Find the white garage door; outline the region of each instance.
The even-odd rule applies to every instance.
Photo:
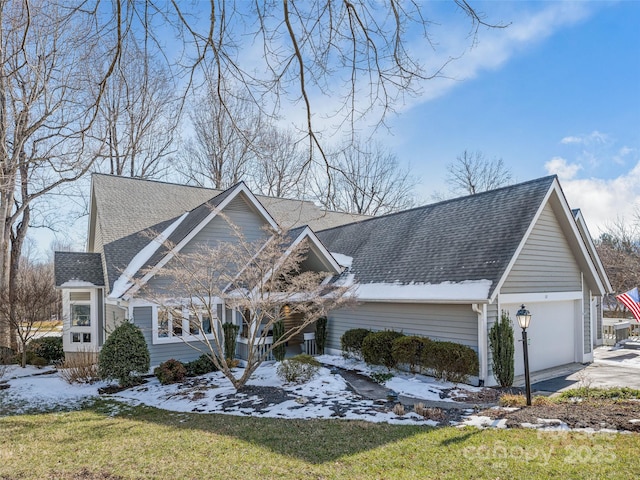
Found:
[[[575,358],[575,320],[579,302],[571,301],[560,301],[558,302],[550,302],[526,304],[526,308],[531,312],[532,317],[529,329],[527,331],[529,339],[529,357],[530,371],[533,372],[574,362]],[[516,313],[520,308],[520,304],[505,304],[500,307],[508,311],[513,322],[515,346],[515,375],[524,375],[524,369],[522,339],[522,331],[517,323]]]

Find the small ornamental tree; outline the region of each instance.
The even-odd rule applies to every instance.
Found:
[[[130,387],[140,382],[139,375],[147,373],[150,367],[150,358],[148,348],[142,332],[139,327],[129,322],[124,322],[113,330],[105,342],[99,354],[99,374],[102,379],[116,379],[122,387]]]
[[[494,323],[489,332],[489,339],[492,356],[492,363],[493,373],[501,387],[508,387],[512,386],[514,377],[514,334],[512,324],[508,312],[502,311],[500,320]]]
[[[261,236],[252,231],[252,241],[246,238],[240,228],[233,223],[220,211],[216,216],[226,221],[233,241],[219,243],[213,246],[203,245],[187,252],[178,249],[167,241],[162,242],[173,255],[172,259],[154,275],[166,282],[166,289],[161,293],[146,285],[144,292],[160,306],[181,316],[188,309],[193,338],[189,340],[191,347],[209,355],[219,371],[228,378],[236,389],[241,389],[259,366],[279,349],[311,327],[319,318],[327,316],[328,312],[351,304],[351,296],[347,294],[353,287],[327,283],[326,279],[338,272],[330,271],[314,271],[306,267],[311,245],[308,238],[298,239],[286,232],[266,227]],[[235,313],[236,321],[241,317],[244,358],[243,369],[236,371],[232,352],[226,343],[231,328],[225,326],[217,313],[220,298],[225,300],[225,307]],[[287,315],[297,320],[291,324],[287,323],[281,336],[276,335],[277,326]],[[266,338],[272,335],[274,341],[270,344]],[[204,318],[212,322],[205,325]],[[160,234],[156,240],[164,238]],[[225,335],[219,334],[223,328]]]

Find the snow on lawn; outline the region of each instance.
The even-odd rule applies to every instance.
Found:
[[[456,397],[465,394],[461,390],[468,392],[477,392],[483,389],[464,384],[456,384],[444,381],[440,381],[428,376],[394,371],[394,376],[385,382],[384,386],[403,396],[430,401],[445,401],[454,402]],[[333,355],[323,355],[316,357],[320,362],[348,370],[353,370],[368,376],[374,373],[387,373],[387,369],[383,367],[369,366],[365,362],[350,358],[346,359],[341,356]]]
[[[387,410],[381,405],[369,400],[364,400],[348,390],[346,382],[340,375],[331,373],[328,368],[321,368],[315,378],[303,385],[285,384],[275,373],[275,364],[266,364],[258,368],[249,382],[247,392],[236,392],[229,381],[219,372],[212,373],[184,383],[163,386],[154,378],[146,384],[117,393],[112,398],[134,404],[144,404],[172,411],[213,413],[295,419],[334,418],[403,424],[437,425],[435,421],[426,420],[413,412],[400,417]],[[269,387],[275,387],[271,393],[281,388],[285,391],[285,396],[270,397]],[[236,375],[241,375],[240,368]]]
[[[171,411],[211,413],[304,419],[319,418],[340,418],[381,422],[432,425],[437,423],[411,412],[401,417],[390,411],[386,398],[379,401],[364,399],[351,390],[345,380],[339,373],[323,367],[311,381],[300,385],[284,383],[276,374],[277,364],[267,363],[259,367],[249,381],[245,390],[237,393],[229,381],[219,372],[188,379],[181,384],[161,385],[155,377],[149,378],[145,384],[113,394],[109,397],[133,405],[144,404]],[[32,375],[43,371],[30,368],[25,370],[12,367],[5,379],[15,377],[8,381],[10,388],[0,391],[0,415],[37,411],[67,410],[80,407],[83,402],[98,396],[97,389],[105,383],[90,385],[69,385],[55,372],[45,375]],[[453,401],[458,387],[473,391],[480,390],[466,385],[460,386],[447,382],[441,382],[426,376],[397,373],[384,385],[401,395],[416,398],[416,402],[422,400]],[[364,362],[331,355],[317,357],[320,362],[369,375],[387,370],[368,366]],[[242,370],[237,368],[236,375],[242,375]]]
[[[0,390],[0,416],[30,412],[69,410],[80,408],[84,402],[98,395],[97,389],[106,384],[98,383],[91,385],[71,385],[66,382],[54,371],[49,374],[40,374],[43,370],[33,369],[32,376],[28,376],[29,367],[25,369],[19,368],[5,376],[3,380],[9,379],[7,383],[11,386],[7,389]]]

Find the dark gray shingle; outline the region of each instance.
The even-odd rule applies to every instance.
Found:
[[[68,282],[74,281],[85,282],[98,286],[105,286],[104,279],[101,256],[99,253],[67,252],[54,252],[54,262],[55,282],[58,287]]]
[[[423,283],[436,284],[469,280],[492,280],[491,294],[518,247],[555,178],[551,176],[501,189],[446,201],[318,232],[317,236],[330,251],[354,257],[351,271],[358,283]]]

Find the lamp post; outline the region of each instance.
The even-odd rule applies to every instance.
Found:
[[[522,336],[524,360],[526,393],[526,402],[527,406],[531,406],[531,396],[530,375],[529,371],[528,348],[527,329],[529,326],[531,318],[530,312],[526,309],[524,303],[516,315],[518,323],[522,330]]]

